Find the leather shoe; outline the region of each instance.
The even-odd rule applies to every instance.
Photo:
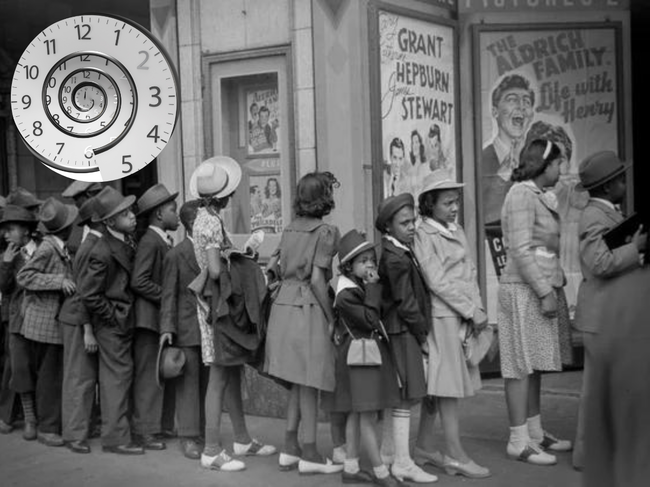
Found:
[[[144,449],[151,450],[161,451],[166,449],[166,443],[160,440],[153,435],[143,435],[138,438],[138,442]]]
[[[103,446],[102,449],[105,452],[114,453],[124,455],[141,455],[145,453],[143,447],[132,443],[123,445],[107,446]]]
[[[37,438],[39,442],[47,446],[53,447],[57,447],[64,446],[65,443],[61,436],[55,433],[47,433],[37,432]]]
[[[342,472],[342,483],[346,484],[350,484],[371,483],[374,481],[374,476],[368,472],[360,469],[357,473],[349,473],[345,471]]]
[[[86,454],[91,453],[90,447],[87,442],[88,441],[82,440],[78,440],[76,441],[70,441],[66,443],[67,448],[71,450],[72,452],[82,454]]]
[[[0,434],[8,434],[12,432],[13,430],[13,425],[7,423],[2,420],[0,420]]]
[[[180,442],[181,450],[186,458],[196,460],[200,459],[201,455],[201,450],[198,444],[194,439],[188,438],[183,438]]]
[[[32,441],[36,439],[37,435],[36,424],[32,422],[25,422],[23,432],[23,438],[28,441]]]

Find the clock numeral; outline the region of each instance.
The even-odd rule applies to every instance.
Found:
[[[66,101],[68,101],[66,96],[63,96],[62,99],[62,101],[64,104],[68,102]]]
[[[22,102],[25,106],[24,105],[23,109],[26,109],[30,107],[31,105],[31,97],[28,95],[24,95],[22,98]]]
[[[127,159],[131,157],[131,155],[123,155],[122,158],[122,165],[127,165],[129,169],[125,170],[123,168],[122,173],[125,174],[129,173],[132,171],[133,167],[131,162],[127,160]]]
[[[48,86],[51,88],[55,88],[57,80],[53,77],[51,77],[48,81]]]
[[[68,113],[71,113],[71,107],[69,106],[67,106],[66,109]]]
[[[68,132],[72,132],[74,128],[73,126],[69,126],[65,127],[70,131]]]
[[[118,45],[120,36],[121,30],[115,30],[114,32],[116,35],[115,43],[116,47]]]
[[[146,51],[139,51],[139,54],[144,54],[145,58],[144,59],[137,67],[137,69],[143,69],[147,70],[150,69],[146,66],[145,65],[147,62],[149,58],[149,53]]]
[[[49,106],[51,102],[51,98],[50,95],[46,95],[46,105]]]
[[[91,32],[91,28],[89,24],[85,24],[80,25],[75,25],[76,31],[77,29],[78,40],[91,40],[91,38],[87,35]],[[85,32],[82,36],[81,30],[82,32],[82,28],[85,29]]]
[[[38,66],[34,65],[30,66],[28,65],[23,66],[23,67],[25,71],[26,79],[37,79],[39,75],[39,70]]]
[[[90,145],[86,147],[84,151],[84,157],[88,159],[91,159],[94,155],[94,153],[92,147]]]
[[[90,55],[80,55],[80,60],[83,62],[90,62]]]
[[[33,124],[33,135],[37,136],[41,136],[43,132],[42,127],[42,123],[39,121],[35,121]]]
[[[46,40],[43,42],[46,46],[47,51],[47,55],[54,54],[56,54],[55,39],[51,39],[53,40]],[[51,45],[51,50],[50,48]]]
[[[61,154],[61,152],[65,144],[66,143],[56,143],[56,145],[60,146],[58,151],[57,154],[57,155]]]
[[[84,79],[89,79],[91,74],[91,72],[89,71],[84,71],[83,74]]]
[[[67,69],[66,66],[66,62],[64,62],[60,65],[59,66],[58,70],[61,71],[61,70],[65,70]]]
[[[158,134],[158,125],[155,125],[148,134],[147,137],[148,138],[153,138],[155,143],[157,143],[159,138],[160,138]]]
[[[60,124],[59,117],[59,115],[55,113],[55,114],[52,115],[53,118],[57,124]]]
[[[67,84],[64,88],[64,92],[69,94],[70,92],[71,94],[72,88],[72,87],[68,85]]]
[[[149,90],[154,91],[156,92],[150,96],[158,101],[154,104],[150,103],[149,106],[152,107],[157,107],[161,105],[162,100],[160,96],[161,90],[160,88],[156,86],[151,86],[153,87],[149,87]]]
[[[106,126],[106,122],[105,121],[101,121],[100,124],[101,127],[105,127]]]

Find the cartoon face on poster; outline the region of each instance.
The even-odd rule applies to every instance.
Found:
[[[266,233],[282,233],[283,223],[281,195],[281,189],[278,175],[266,176],[257,175],[249,177],[250,207],[251,231],[262,229]]]
[[[278,93],[277,88],[269,89],[248,91],[246,94],[246,105],[248,108],[247,120],[248,132],[247,144],[248,150],[248,155],[269,154],[277,153],[281,151],[279,144],[279,120],[280,116],[279,112]]]
[[[446,169],[452,178],[456,178],[456,125],[454,53],[454,31],[452,27],[383,11],[379,11],[382,134],[384,169],[384,198],[404,192],[412,193],[417,200],[425,176],[437,169]]]
[[[601,150],[618,151],[618,75],[616,67],[616,30],[612,28],[559,28],[555,29],[503,31],[480,30],[477,57],[480,61],[480,84],[481,142],[482,152],[478,162],[481,166],[482,207],[488,251],[492,258],[488,266],[488,290],[497,286],[496,279],[505,264],[505,255],[500,224],[502,204],[511,185],[512,170],[518,166],[521,152],[528,143],[535,139],[545,139],[556,143],[562,149],[561,177],[554,190],[561,222],[561,263],[567,277],[566,293],[570,308],[574,308],[581,276],[578,239],[578,223],[581,211],[588,201],[588,194],[576,191],[578,165],[588,154]]]

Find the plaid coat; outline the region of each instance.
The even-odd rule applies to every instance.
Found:
[[[25,338],[38,342],[54,344],[62,344],[58,315],[65,296],[62,291],[64,279],[72,277],[70,257],[59,246],[52,236],[46,235],[33,256],[17,274],[17,283],[25,289],[23,304],[24,319],[22,332]]]

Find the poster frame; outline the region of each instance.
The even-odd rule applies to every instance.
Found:
[[[623,23],[619,21],[602,21],[598,22],[588,22],[494,23],[489,24],[477,23],[471,25],[471,51],[472,61],[474,130],[475,192],[474,196],[476,203],[477,264],[481,294],[487,298],[487,259],[492,258],[486,255],[485,246],[486,233],[485,228],[482,185],[483,181],[482,155],[483,145],[482,108],[483,104],[481,86],[482,77],[481,68],[481,34],[500,32],[506,35],[513,32],[575,30],[595,30],[610,29],[614,31],[615,53],[615,69],[617,114],[616,118],[618,135],[617,146],[618,154],[622,160],[626,160],[625,104],[623,90],[624,84]]]
[[[452,28],[452,37],[454,42],[453,51],[454,100],[455,132],[454,137],[456,160],[456,180],[463,182],[460,109],[459,102],[460,95],[459,62],[459,33],[458,22],[455,20],[398,6],[378,0],[371,0],[368,4],[368,23],[370,100],[370,116],[372,171],[373,221],[377,207],[383,198],[383,131],[381,113],[381,56],[379,38],[379,11],[384,11],[401,16],[427,22],[434,25],[440,25]],[[460,215],[462,225],[463,211]]]

